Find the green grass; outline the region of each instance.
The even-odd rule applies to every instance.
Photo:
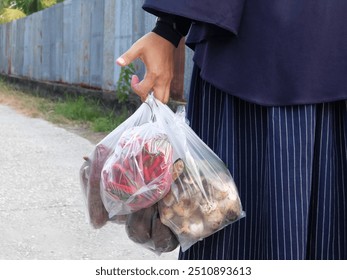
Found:
[[[116,128],[120,124],[128,117],[128,113],[125,108],[120,112],[116,112],[109,109],[95,101],[93,101],[82,96],[75,98],[67,96],[63,99],[56,101],[36,96],[33,92],[29,94],[15,89],[11,85],[0,79],[0,103],[6,103],[20,110],[25,113],[34,117],[42,117],[54,123],[69,124],[80,125],[84,127],[88,127],[95,132],[109,132]]]
[[[92,124],[92,127],[93,131],[98,132],[105,132],[110,131],[117,127],[118,126],[124,121],[125,121],[127,117],[127,113],[125,111],[116,117],[112,116],[108,117],[99,117],[94,120]]]
[[[86,123],[89,123],[93,131],[98,132],[106,132],[111,131],[121,123],[127,118],[127,113],[125,110],[117,113],[105,108],[98,103],[88,100],[82,96],[81,96],[76,99],[68,98],[63,101],[58,102],[54,107],[55,114],[59,116],[63,116],[68,119],[74,121],[78,121]]]
[[[87,100],[82,95],[75,100],[71,98],[67,97],[66,100],[58,102],[56,104],[54,107],[54,112],[59,115],[65,116],[67,118],[71,120],[87,121],[91,122],[102,115],[102,112],[98,105],[91,102]]]

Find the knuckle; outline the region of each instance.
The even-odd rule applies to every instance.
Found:
[[[173,78],[173,73],[169,72],[165,72],[164,74],[163,72],[163,79],[167,81],[171,81]]]
[[[148,81],[153,81],[157,79],[158,75],[158,74],[152,71],[153,72],[147,72],[146,77],[146,79],[150,80]]]

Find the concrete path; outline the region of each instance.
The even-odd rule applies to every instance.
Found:
[[[71,260],[86,259],[108,260],[117,259],[135,259],[139,260],[150,259],[177,259],[177,251],[158,256],[128,239],[123,226],[110,224],[99,230],[95,230],[85,221],[84,208],[79,181],[79,169],[83,161],[82,157],[89,154],[93,148],[93,144],[83,138],[45,121],[40,119],[29,118],[18,113],[6,106],[0,105],[0,251],[0,259],[4,260],[57,259]]]

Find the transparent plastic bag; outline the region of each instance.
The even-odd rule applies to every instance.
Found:
[[[169,193],[158,203],[158,207],[162,223],[166,225],[175,233],[183,251],[187,250],[191,246],[198,241],[212,234],[245,216],[235,183],[228,169],[222,161],[195,133],[186,122],[184,107],[179,108],[176,114],[167,106],[156,100],[151,95],[147,101],[152,108],[158,125],[163,128],[173,148],[173,156],[174,164],[172,168],[172,177],[173,181]]]
[[[187,250],[193,244],[245,216],[235,184],[226,166],[218,157],[194,132],[186,122],[184,108],[180,108],[176,114],[168,107],[150,95],[146,102],[142,104],[136,112],[100,142],[82,166],[80,171],[81,183],[87,207],[87,218],[96,229],[102,226],[108,221],[125,224],[126,230],[130,239],[157,253],[165,252],[176,246],[171,234],[175,235],[183,251]],[[156,233],[164,232],[170,229],[169,234],[155,236],[159,239],[153,244],[153,228]],[[151,223],[147,218],[147,223],[141,215],[152,216]],[[155,211],[159,212],[160,224]],[[152,214],[147,213],[151,208]],[[147,232],[147,236],[141,234]]]
[[[106,224],[109,220],[118,222],[120,217],[115,217],[109,214],[110,210],[110,206],[107,204],[108,198],[104,198],[102,195],[102,171],[107,161],[114,153],[118,143],[123,135],[127,134],[129,130],[133,130],[144,125],[151,124],[156,127],[156,124],[152,122],[153,114],[151,108],[144,102],[130,117],[115,129],[97,144],[89,156],[84,157],[85,161],[80,168],[80,181],[82,189],[82,193],[85,200],[85,212],[87,221],[95,228],[100,228]],[[166,195],[164,191],[162,195]],[[170,185],[171,182],[167,183]],[[166,191],[168,191],[168,186]]]
[[[122,134],[114,148],[114,151],[105,163],[101,173],[101,196],[110,217],[117,215],[125,215],[153,205],[165,196],[169,192],[172,181],[171,169],[172,165],[172,148],[164,131],[160,128],[156,122],[150,122],[125,130]]]

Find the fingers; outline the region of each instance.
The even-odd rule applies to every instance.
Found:
[[[154,92],[154,96],[164,104],[168,103],[170,95],[170,91],[171,79],[167,80],[162,80],[159,76],[152,74],[146,73],[144,78],[141,81],[137,75],[133,75],[131,79],[131,87],[134,92],[140,97],[143,102],[147,99],[148,95],[153,91]]]
[[[131,79],[131,86],[133,89],[137,87],[140,81],[139,77],[137,75],[133,75]]]
[[[142,101],[146,99],[149,93],[153,91],[156,98],[165,103],[169,102],[170,88],[172,78],[174,62],[174,46],[166,40],[153,32],[149,32],[133,44],[130,49],[120,56],[115,62],[120,66],[126,66],[138,58],[144,63],[146,70],[143,80],[140,80],[135,74],[131,80],[131,86],[134,92],[139,95]]]
[[[164,104],[168,103],[170,95],[170,81],[163,83],[159,82],[155,83],[156,79],[151,78],[146,75],[144,79],[140,81],[139,77],[135,75],[133,75],[131,81],[131,86],[134,92],[138,95],[139,95],[142,101],[145,101],[150,93],[153,91],[154,92],[154,96]]]
[[[126,66],[127,64],[124,58],[123,57],[119,57],[116,61],[116,63],[120,66]]]
[[[126,66],[130,64],[133,61],[139,57],[139,54],[135,46],[133,45],[130,49],[121,55],[116,61],[116,63],[120,66]]]
[[[140,84],[140,80],[138,76],[137,75],[133,75],[131,81],[131,87],[136,94],[140,97],[142,102],[144,102],[146,99],[148,95],[148,93],[143,92]]]
[[[153,89],[154,94],[155,98],[159,100],[163,103],[165,104],[168,103],[170,95],[170,82],[166,82],[165,84],[160,84],[160,83],[154,86]]]
[[[149,77],[149,75],[145,75],[144,79],[141,82],[137,75],[133,75],[132,78],[131,82],[131,86],[134,92],[138,95],[139,95],[142,101],[146,100],[146,99],[148,95],[153,89],[154,82],[155,80],[154,79]]]

